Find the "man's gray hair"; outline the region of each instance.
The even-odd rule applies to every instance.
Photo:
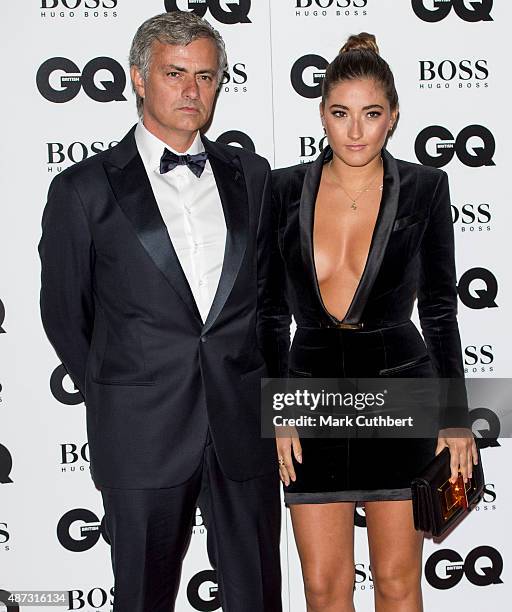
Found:
[[[185,46],[197,39],[204,38],[211,39],[217,48],[218,59],[217,83],[219,87],[227,67],[227,58],[224,41],[218,31],[211,26],[207,21],[190,12],[175,11],[157,15],[145,21],[138,29],[134,37],[129,54],[129,64],[138,68],[144,81],[148,78],[151,59],[153,42],[158,41],[165,44]],[[136,96],[137,110],[141,118],[143,113],[143,100],[136,91],[132,81],[132,86]]]

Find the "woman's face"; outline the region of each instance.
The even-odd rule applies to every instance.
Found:
[[[323,125],[324,125],[329,143],[335,155],[349,166],[360,167],[367,164],[379,155],[389,132],[392,128],[397,118],[398,109],[392,110],[381,86],[372,79],[359,79],[343,81],[333,86],[324,104],[319,105]]]

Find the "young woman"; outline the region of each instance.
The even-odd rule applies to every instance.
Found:
[[[394,159],[384,147],[398,120],[398,99],[390,67],[379,55],[374,36],[364,33],[350,38],[326,71],[320,114],[329,144],[314,163],[274,171],[273,182],[280,251],[285,264],[290,306],[298,326],[290,353],[290,376],[335,377],[376,377],[380,376],[457,378],[464,375],[456,314],[457,304],[454,244],[447,176],[443,171]],[[414,531],[410,482],[442,447],[450,448],[453,479],[459,468],[466,480],[477,457],[473,438],[467,426],[467,407],[445,411],[437,442],[431,439],[378,440],[277,438],[278,459],[301,562],[309,612],[352,612],[354,579],[353,524],[355,502],[364,502],[377,612],[421,612],[422,533]],[[410,319],[416,296],[424,340]]]

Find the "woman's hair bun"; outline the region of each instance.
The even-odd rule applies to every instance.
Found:
[[[345,53],[349,51],[356,50],[367,50],[372,51],[378,55],[379,55],[379,48],[376,41],[376,37],[372,34],[365,32],[358,33],[360,34],[350,36],[339,52],[340,54]]]

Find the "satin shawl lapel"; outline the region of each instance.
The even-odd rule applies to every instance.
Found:
[[[400,188],[400,179],[395,159],[384,149],[382,154],[384,169],[384,179],[381,203],[374,230],[365,267],[353,298],[346,315],[343,321],[347,323],[356,323],[360,321],[374,283],[377,278],[397,213]]]
[[[204,137],[202,138],[215,179],[222,204],[227,230],[226,242],[222,269],[220,278],[213,302],[204,325],[203,334],[210,329],[219,315],[232,289],[239,271],[247,247],[248,213],[247,191],[242,168],[239,158],[230,154],[216,144]]]
[[[118,204],[131,223],[139,240],[155,264],[175,291],[200,323],[202,321],[190,288],[167,231],[165,224],[161,215],[142,161],[138,153],[132,129],[123,140],[115,147],[104,165],[111,186]]]
[[[384,180],[381,204],[377,218],[366,264],[358,286],[343,322],[348,323],[356,323],[360,322],[363,311],[379,270],[390,235],[397,211],[400,181],[396,161],[387,151],[383,149],[382,154],[384,166]],[[321,313],[331,322],[338,322],[325,308],[319,288],[314,259],[313,240],[315,205],[324,163],[332,157],[332,150],[327,146],[322,153],[314,162],[310,164],[305,176],[301,195],[299,215],[301,254],[307,282],[314,290]]]

